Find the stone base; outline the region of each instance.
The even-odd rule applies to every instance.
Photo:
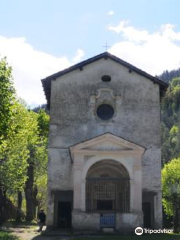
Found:
[[[90,213],[80,212],[74,211],[72,214],[72,225],[74,230],[92,231],[100,231],[100,226],[99,222],[100,217],[99,213],[94,213],[88,214]]]
[[[121,232],[125,231],[130,232],[134,231],[136,227],[143,227],[143,214],[141,213],[122,213],[124,214],[119,213],[117,214],[116,215],[116,230],[120,232]]]
[[[114,233],[114,229],[112,228],[104,228],[102,229],[103,233]]]
[[[104,230],[100,228],[100,214],[98,213],[87,213],[79,211],[74,211],[72,214],[72,226],[74,231],[81,231],[99,232]],[[133,213],[117,213],[116,216],[116,225],[114,230],[120,232],[134,232],[135,228],[138,227],[142,227],[143,223],[143,216],[141,213],[137,214]]]

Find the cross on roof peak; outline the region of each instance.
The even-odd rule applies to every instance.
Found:
[[[110,46],[109,47],[106,41],[106,45],[102,47],[106,48],[106,52],[107,50]]]

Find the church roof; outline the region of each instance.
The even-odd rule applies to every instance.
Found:
[[[105,53],[100,54],[81,62],[72,66],[68,68],[58,72],[45,78],[41,80],[44,90],[47,101],[48,109],[50,105],[51,87],[51,81],[57,79],[57,78],[74,70],[78,69],[82,70],[83,67],[102,58],[114,60],[116,62],[128,68],[130,72],[135,72],[140,75],[147,78],[148,79],[155,83],[159,84],[161,92],[163,92],[167,89],[168,85],[168,84],[162,81],[156,77],[154,77],[151,75],[134,66],[123,60],[107,52],[103,52]]]

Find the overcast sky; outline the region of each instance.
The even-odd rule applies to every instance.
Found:
[[[15,85],[18,95],[26,101],[29,106],[34,106],[46,103],[40,79],[70,66],[76,63],[99,54],[105,51],[106,41],[109,46],[108,51],[113,54],[143,70],[153,75],[161,74],[165,70],[170,70],[180,68],[180,20],[179,16],[180,0],[108,0],[110,1],[100,0],[83,1],[81,0],[33,0],[29,1],[19,0],[14,1],[10,0],[0,0],[0,57],[6,56],[9,63],[13,68],[13,74]]]

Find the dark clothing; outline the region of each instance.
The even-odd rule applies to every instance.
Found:
[[[46,220],[46,216],[44,212],[40,212],[38,215],[39,223],[38,221],[39,228],[38,232],[41,232],[43,228],[43,227],[45,224]]]
[[[39,219],[41,223],[45,223],[46,221],[46,216],[44,212],[40,212],[38,215],[38,219]]]

